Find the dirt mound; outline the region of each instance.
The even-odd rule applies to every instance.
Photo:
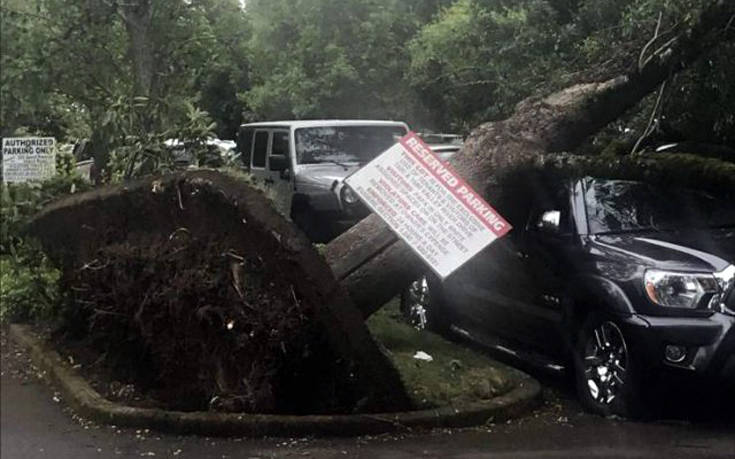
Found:
[[[207,170],[144,180],[75,196],[51,205],[39,214],[28,229],[41,240],[50,256],[63,268],[62,287],[67,293],[63,313],[66,336],[75,336],[93,346],[122,377],[131,379],[172,408],[188,410],[212,409],[269,413],[330,413],[362,411],[385,411],[408,408],[408,400],[398,374],[372,340],[358,312],[306,238],[289,223],[282,219],[258,192],[233,179]]]

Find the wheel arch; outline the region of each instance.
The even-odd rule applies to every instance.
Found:
[[[564,302],[563,323],[568,333],[564,333],[570,340],[569,345],[575,344],[577,337],[577,332],[592,312],[612,317],[628,317],[635,313],[633,306],[627,295],[619,285],[609,279],[600,276],[586,275],[584,276],[577,276],[571,280],[568,299]]]
[[[310,202],[310,198],[308,195],[301,193],[295,193],[292,198],[290,213],[293,215],[295,210],[300,210],[309,209],[311,206]]]

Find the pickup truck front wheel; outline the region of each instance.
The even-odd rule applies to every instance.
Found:
[[[617,415],[625,417],[639,417],[641,410],[640,385],[640,376],[634,355],[623,333],[617,324],[612,320],[593,314],[584,324],[579,333],[575,351],[575,376],[578,394],[583,405],[590,411],[604,416]]]

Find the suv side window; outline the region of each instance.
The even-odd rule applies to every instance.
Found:
[[[250,167],[250,163],[252,150],[253,136],[253,129],[241,129],[238,135],[237,142],[237,148],[240,153],[240,158],[242,162],[245,167]]]
[[[268,147],[269,135],[268,131],[256,131],[255,136],[253,148],[252,165],[253,168],[265,168],[266,162],[266,155]]]
[[[273,136],[271,149],[270,156],[281,156],[285,158],[289,157],[289,131],[274,131]]]
[[[569,193],[566,188],[566,183],[550,185],[542,192],[537,193],[534,200],[534,204],[528,219],[527,228],[528,231],[559,235],[568,235],[572,233],[572,225],[570,211]]]

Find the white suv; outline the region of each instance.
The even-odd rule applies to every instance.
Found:
[[[240,127],[238,137],[238,147],[243,161],[255,180],[262,180],[262,184],[279,205],[304,232],[315,242],[327,242],[368,214],[368,210],[347,187],[343,187],[343,179],[389,148],[410,130],[404,122],[357,120],[311,120],[307,121],[279,121],[245,124]]]

